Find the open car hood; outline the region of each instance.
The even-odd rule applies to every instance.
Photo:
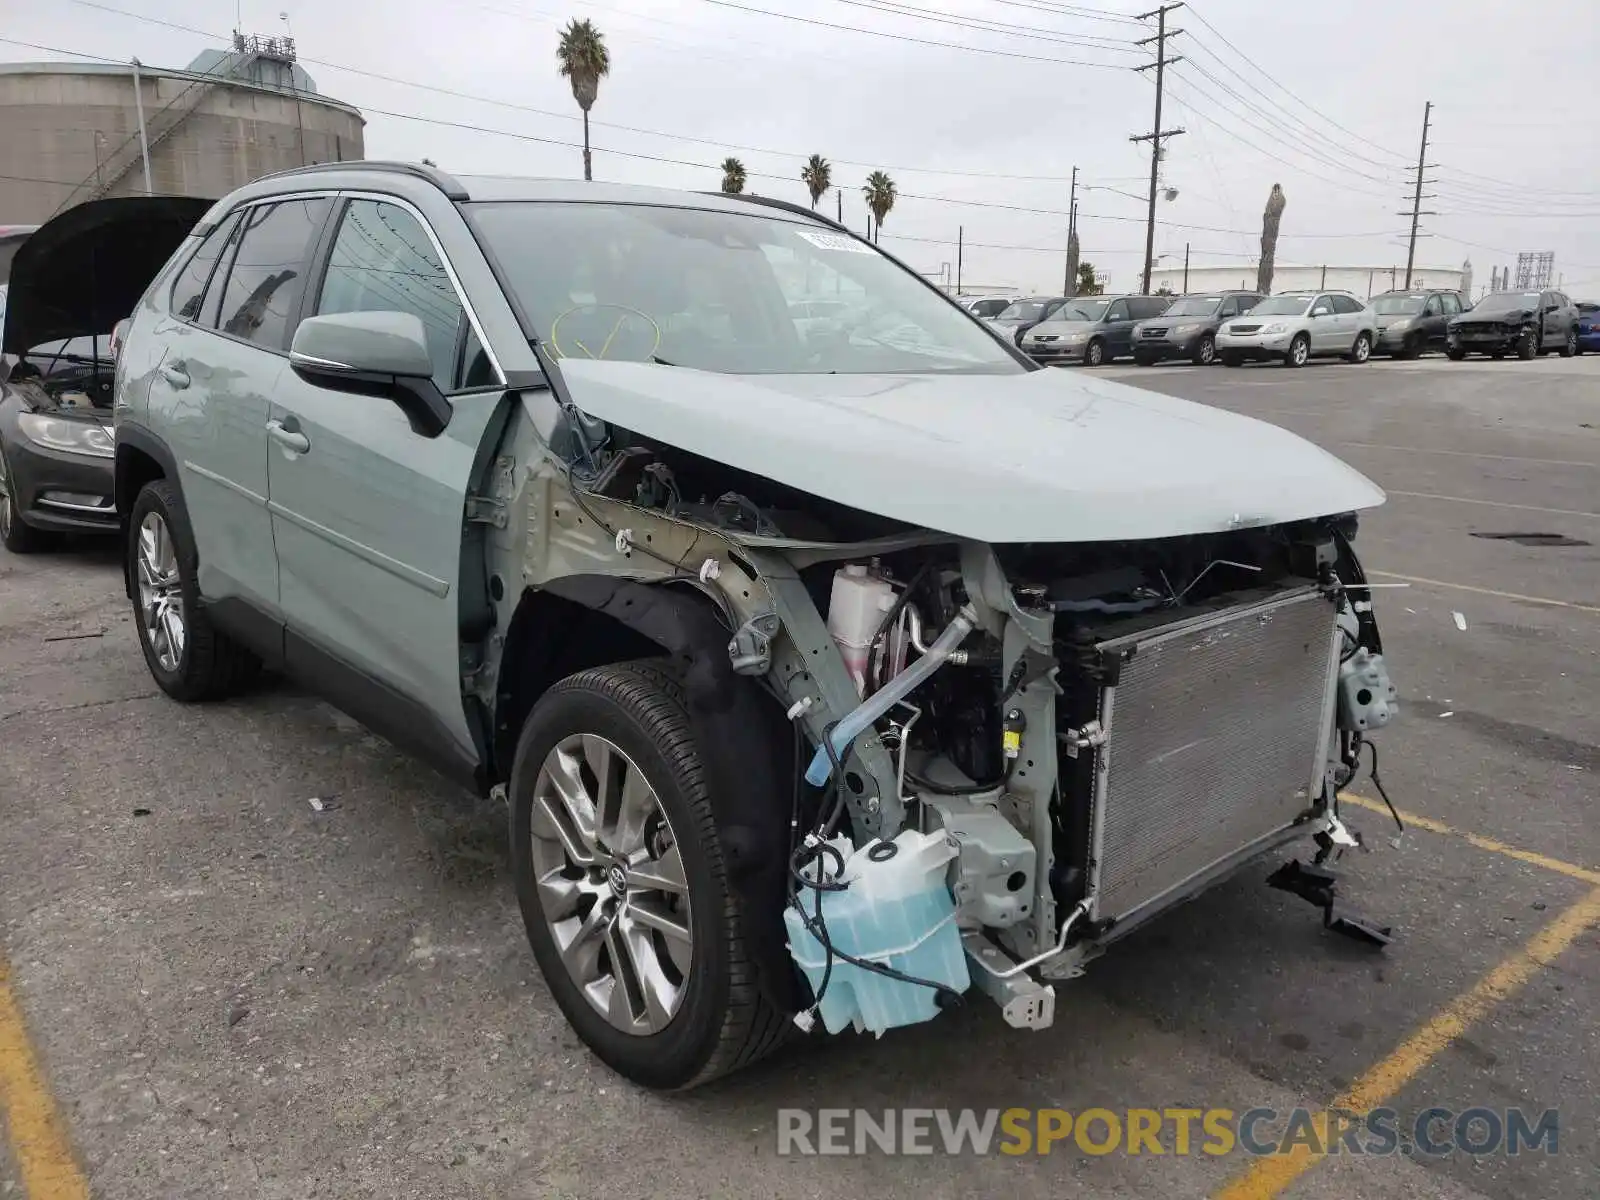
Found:
[[[118,321],[130,315],[149,284],[215,201],[185,197],[127,197],[92,201],[74,207],[45,223],[18,247],[12,260],[1,353],[21,355],[44,343],[81,336],[107,335]]]
[[[1374,483],[1335,457],[1284,429],[1230,412],[1079,374],[1046,369],[1015,375],[727,375],[653,364],[562,359],[559,366],[574,402],[585,412],[650,439],[752,472],[838,503],[918,526],[989,543],[1133,540],[1218,532],[1355,511],[1383,503],[1384,494]]]

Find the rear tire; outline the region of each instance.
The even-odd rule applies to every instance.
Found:
[[[1467,351],[1463,349],[1453,348],[1446,349],[1446,357],[1455,362],[1463,361],[1467,356]]]
[[[1224,351],[1221,355],[1221,361],[1225,367],[1234,368],[1241,367],[1245,362],[1244,356],[1241,352],[1235,351]]]
[[[1422,357],[1422,344],[1420,338],[1414,334],[1407,337],[1395,355],[1397,359],[1412,360]]]
[[[1202,336],[1192,356],[1192,362],[1196,365],[1207,366],[1212,365],[1216,357],[1215,341],[1212,335],[1207,334]]]
[[[163,478],[145,485],[138,495],[128,518],[127,569],[134,586],[134,619],[142,651],[153,678],[168,696],[184,702],[218,699],[237,693],[257,677],[262,665],[258,657],[215,628],[201,600],[197,584],[197,552],[183,503],[174,485]]]
[[[43,531],[26,524],[12,495],[9,470],[4,459],[3,449],[0,449],[0,543],[10,552],[18,555],[34,553],[49,548],[56,540],[50,531]]]
[[[1366,331],[1359,333],[1350,351],[1346,357],[1348,361],[1357,364],[1364,364],[1369,360],[1371,352],[1371,337]]]
[[[1156,365],[1159,360],[1156,356],[1147,352],[1135,352],[1134,356],[1134,360],[1137,365],[1148,367]]]
[[[1578,337],[1575,328],[1569,330],[1565,340],[1559,350],[1560,357],[1574,357],[1579,351]]]
[[[755,1061],[781,1044],[794,1025],[762,995],[742,932],[740,901],[730,881],[703,765],[680,683],[674,674],[647,660],[589,669],[558,682],[538,701],[520,733],[510,784],[512,871],[528,939],[552,994],[579,1037],[611,1068],[636,1083],[659,1089],[688,1089]],[[609,820],[609,804],[596,811],[591,798],[608,795],[593,767],[594,744],[604,743],[623,779],[613,788],[619,815],[630,794],[652,796],[661,819],[650,836],[650,821]],[[636,866],[637,850],[625,861],[620,888],[609,876],[628,849],[623,830],[638,824],[648,858]],[[634,873],[643,870],[656,880],[669,877],[682,889],[638,886],[651,907],[639,910]],[[554,786],[563,769],[577,782],[577,801]],[[594,848],[592,867],[577,864],[572,849]],[[669,939],[660,922],[662,913],[682,931]],[[587,830],[570,818],[588,811]],[[547,906],[572,905],[567,916]],[[648,923],[629,912],[655,913]],[[557,857],[569,866],[551,869]]]

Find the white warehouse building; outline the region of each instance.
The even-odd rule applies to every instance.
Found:
[[[1321,265],[1279,265],[1275,268],[1271,289],[1274,293],[1293,290],[1324,289],[1344,290],[1364,299],[1377,294],[1405,286],[1405,268],[1402,264],[1377,266]],[[1151,274],[1151,291],[1167,290],[1175,294],[1234,289],[1253,289],[1256,285],[1256,264],[1245,260],[1232,266],[1190,266],[1187,273],[1188,286],[1184,286],[1185,272],[1182,266],[1155,268]],[[1413,267],[1410,287],[1452,289],[1470,293],[1472,288],[1472,267],[1469,259],[1458,268]]]

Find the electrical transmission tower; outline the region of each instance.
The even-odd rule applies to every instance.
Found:
[[[1535,291],[1549,288],[1554,270],[1554,251],[1520,252],[1517,257],[1515,276],[1515,290]]]
[[[1184,32],[1176,29],[1169,31],[1166,25],[1166,14],[1184,6],[1180,1],[1164,4],[1156,10],[1140,15],[1137,19],[1146,20],[1154,16],[1158,21],[1157,33],[1151,37],[1134,42],[1139,47],[1155,43],[1156,60],[1133,69],[1141,72],[1154,68],[1156,94],[1153,126],[1151,132],[1130,137],[1133,142],[1151,141],[1151,167],[1145,252],[1141,291],[1149,295],[1153,263],[1155,219],[1163,144],[1165,139],[1185,133],[1182,127],[1164,131],[1161,126],[1165,66],[1183,61],[1182,56],[1166,56],[1165,40]]]

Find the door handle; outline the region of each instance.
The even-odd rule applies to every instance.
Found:
[[[182,360],[174,363],[161,365],[160,371],[164,379],[175,389],[179,390],[187,388],[190,384],[191,379]]]
[[[287,428],[283,422],[274,419],[268,421],[266,427],[270,436],[282,446],[296,453],[307,453],[310,448],[310,440],[305,434],[295,429]]]

